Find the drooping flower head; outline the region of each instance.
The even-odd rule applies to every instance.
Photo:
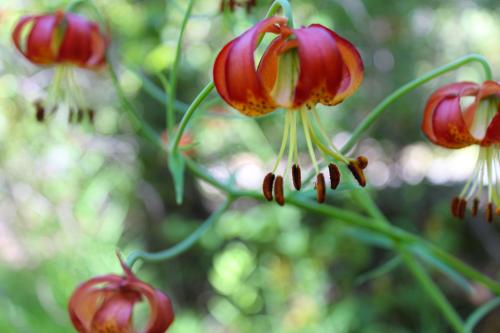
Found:
[[[485,207],[487,221],[491,222],[495,214],[500,214],[500,191],[498,187],[500,178],[500,152],[498,148],[500,143],[500,115],[499,111],[500,83],[493,81],[486,81],[481,84],[470,82],[460,82],[447,85],[440,88],[431,95],[426,105],[422,125],[422,130],[431,142],[446,148],[456,149],[474,145],[479,146],[479,156],[473,174],[459,195],[452,200],[452,214],[456,217],[464,219],[467,203],[472,202],[472,214],[476,216],[483,197],[486,198]],[[483,192],[483,182],[486,182],[486,191]]]
[[[100,332],[115,333],[134,333],[138,332],[147,333],[164,333],[173,322],[174,314],[172,305],[168,297],[148,284],[138,279],[120,259],[125,275],[121,276],[113,274],[95,277],[81,284],[74,292],[70,299],[68,307],[70,318],[77,331],[81,333],[96,333]],[[134,327],[132,315],[135,304],[145,299],[148,303],[150,312],[146,327],[140,330]]]
[[[310,156],[317,175],[316,180],[317,200],[322,203],[325,198],[324,176],[319,171],[313,146],[313,142],[328,160],[332,160],[346,164],[361,185],[366,185],[363,170],[367,163],[366,158],[350,160],[341,154],[331,142],[323,128],[315,109],[317,103],[333,106],[340,103],[355,92],[363,80],[363,63],[358,51],[350,42],[324,26],[316,24],[296,29],[287,26],[287,19],[280,17],[272,17],[259,22],[254,26],[227,44],[220,52],[216,59],[213,72],[215,85],[222,98],[235,109],[247,116],[258,116],[267,114],[281,108],[286,110],[284,134],[279,156],[274,168],[265,178],[263,184],[264,196],[269,200],[275,199],[280,205],[284,204],[283,187],[283,177],[274,175],[285,150],[289,138],[289,161],[284,175],[294,160],[292,171],[293,184],[298,191],[301,187],[300,167],[298,166],[297,137],[297,121],[301,119]],[[265,51],[257,67],[255,63],[255,51],[262,37],[266,33],[277,35]],[[331,188],[336,189],[340,179],[340,171],[335,163],[329,165]],[[315,128],[319,128],[319,135],[316,134]]]
[[[257,0],[221,0],[220,7],[221,12],[224,12],[227,7],[230,11],[234,11],[238,6],[241,7],[245,7],[245,8],[248,14],[249,13],[253,7],[257,5]]]
[[[51,14],[23,16],[12,31],[12,38],[16,48],[30,62],[39,66],[55,66],[54,84],[47,99],[35,102],[38,121],[44,120],[46,110],[54,111],[61,102],[66,103],[69,110],[69,121],[81,121],[85,112],[88,114],[89,120],[93,120],[94,112],[87,104],[78,87],[75,83],[71,69],[73,67],[96,71],[106,64],[106,53],[109,42],[107,34],[102,31],[98,24],[74,13],[65,13],[60,11]]]

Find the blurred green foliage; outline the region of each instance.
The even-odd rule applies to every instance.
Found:
[[[68,1],[22,1],[0,1],[0,310],[0,333],[67,332],[72,330],[66,311],[67,299],[77,284],[95,275],[120,272],[114,249],[119,248],[125,253],[135,249],[160,250],[184,239],[224,199],[220,193],[188,176],[184,205],[177,207],[165,158],[133,133],[125,115],[119,107],[106,73],[99,74],[83,89],[98,109],[95,126],[71,126],[59,121],[36,123],[31,102],[40,70],[28,64],[14,51],[9,35],[19,16],[64,8]],[[375,236],[293,208],[239,200],[192,250],[166,263],[137,266],[140,278],[164,290],[174,301],[177,318],[169,333],[235,332],[312,333],[447,332],[447,326],[404,268],[396,264],[372,280],[362,277],[394,257]],[[321,22],[351,40],[362,51],[367,77],[355,96],[337,108],[319,108],[329,131],[340,143],[379,100],[405,82],[430,69],[473,51],[485,55],[498,73],[500,44],[500,6],[497,1],[365,0],[292,1],[297,26]],[[481,80],[480,71],[472,65],[430,83],[396,103],[356,149],[369,156],[372,170],[367,176],[378,203],[393,223],[427,238],[495,278],[500,277],[500,235],[496,226],[451,221],[448,211],[448,201],[458,190],[474,153],[451,157],[449,152],[428,146],[418,128],[426,95],[441,84],[456,80]],[[171,69],[178,32],[186,3],[178,0],[160,1],[95,0],[112,30],[112,59],[120,68],[122,85],[147,120],[161,133],[165,119],[164,106],[146,92],[142,76],[159,85],[156,75]],[[255,120],[244,118],[219,102],[199,113],[189,132],[195,139],[195,157],[218,177],[232,179],[238,187],[257,189],[262,176],[273,160],[282,126],[280,112]],[[218,0],[197,1],[187,29],[179,77],[178,100],[188,104],[211,77],[211,65],[220,47],[264,16],[270,1],[260,0],[250,14],[242,9],[220,14]],[[434,276],[460,314],[465,316],[490,296],[478,285],[469,293],[441,274]],[[498,310],[482,321],[476,332],[499,332]],[[328,203],[358,210],[349,203],[349,190],[330,195]]]

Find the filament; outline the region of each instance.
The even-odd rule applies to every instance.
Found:
[[[284,133],[283,134],[282,141],[279,153],[272,172],[275,173],[284,154],[287,143],[289,133],[290,125],[290,116],[288,112],[286,112],[285,117]]]
[[[318,175],[319,173],[319,169],[316,158],[311,140],[310,131],[309,129],[307,117],[304,110],[302,108],[300,111],[303,127],[309,154],[315,170]]]

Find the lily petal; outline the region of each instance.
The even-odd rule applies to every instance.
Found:
[[[25,56],[32,62],[40,65],[53,63],[56,59],[57,55],[57,51],[55,47],[56,37],[55,39],[55,34],[57,26],[62,19],[62,16],[55,14],[57,15],[50,15],[40,16],[35,19],[27,40]]]
[[[270,32],[275,33],[279,33],[279,25],[284,25],[287,19],[280,17],[273,17],[261,21],[225,46],[219,54],[216,59],[213,72],[214,82],[217,90],[223,99],[233,107],[245,115],[254,116],[262,115],[271,112],[276,108],[276,104],[265,87],[255,68],[254,53],[260,37],[265,33]]]
[[[91,328],[92,328],[91,332],[135,333],[132,321],[133,308],[135,303],[140,300],[140,294],[132,292],[119,291],[105,301],[101,305],[93,317]]]
[[[486,131],[485,136],[481,142],[482,147],[483,146],[488,146],[492,144],[500,144],[500,108],[499,111],[493,118]]]

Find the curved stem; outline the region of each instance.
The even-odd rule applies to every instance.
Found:
[[[286,16],[288,20],[287,24],[288,26],[293,28],[294,23],[293,19],[293,15],[291,6],[288,0],[275,0],[272,4],[267,13],[265,17],[266,18],[268,18],[274,16],[277,11],[281,8],[282,9],[285,16]]]
[[[468,332],[473,332],[474,327],[479,323],[481,319],[485,317],[488,314],[494,309],[500,306],[500,298],[495,298],[490,301],[484,304],[472,313],[466,321],[465,327]]]
[[[164,261],[174,257],[184,252],[193,246],[221,216],[231,204],[231,199],[229,199],[215,211],[191,234],[181,242],[165,250],[154,253],[141,251],[139,250],[131,252],[127,257],[126,262],[127,266],[130,268],[140,259],[149,262],[155,262]]]
[[[177,78],[177,74],[180,61],[181,57],[182,47],[182,43],[184,35],[185,30],[191,14],[194,3],[194,0],[189,0],[187,8],[185,13],[183,19],[180,29],[179,36],[177,41],[175,57],[170,75],[170,81],[167,89],[169,98],[167,101],[167,132],[170,137],[173,133],[174,125],[175,121],[174,110],[174,101],[176,96]]]
[[[194,100],[189,107],[180,122],[179,127],[173,140],[171,141],[170,150],[172,153],[176,153],[178,149],[178,146],[186,127],[188,123],[200,105],[205,99],[215,86],[212,80],[207,84]],[[172,97],[172,95],[169,96]]]
[[[492,77],[492,73],[489,65],[487,61],[483,56],[476,54],[471,54],[458,59],[450,63],[440,67],[425,74],[416,79],[409,82],[395,91],[375,107],[354,131],[349,140],[341,149],[341,153],[346,153],[353,148],[353,147],[364,133],[382,114],[387,108],[390,105],[399,98],[416,88],[435,78],[472,62],[477,62],[481,64],[484,70],[486,79],[491,81]]]
[[[403,260],[423,289],[439,309],[448,322],[454,329],[457,333],[466,333],[462,319],[459,316],[438,287],[437,287],[423,267],[411,256],[405,248],[398,246],[399,250],[402,255]]]

